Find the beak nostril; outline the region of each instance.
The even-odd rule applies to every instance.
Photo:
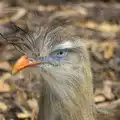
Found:
[[[33,62],[35,60],[33,58],[29,58],[29,61]]]

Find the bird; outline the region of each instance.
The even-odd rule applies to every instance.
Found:
[[[101,109],[97,109],[94,102],[94,97],[92,79],[92,75],[90,61],[88,52],[84,42],[80,37],[76,35],[74,26],[62,20],[55,19],[48,22],[38,27],[36,31],[31,33],[27,33],[20,28],[16,27],[19,32],[11,37],[10,36],[4,37],[7,41],[11,44],[23,54],[16,62],[13,67],[12,73],[15,74],[23,70],[26,68],[35,67],[37,71],[34,71],[38,77],[41,85],[41,88],[39,92],[40,96],[39,101],[39,112],[36,120],[118,120],[120,119],[115,117],[113,112]]]

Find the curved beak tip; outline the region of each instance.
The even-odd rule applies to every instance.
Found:
[[[12,71],[12,73],[13,75],[17,73],[27,67],[28,67],[32,66],[30,67],[35,66],[41,63],[39,62],[32,61],[32,63],[27,56],[23,56],[19,59],[18,60],[14,65]]]
[[[22,57],[18,59],[16,63],[14,65],[12,70],[12,74],[14,74],[18,72],[24,68],[29,64],[29,60],[27,56],[22,56]]]

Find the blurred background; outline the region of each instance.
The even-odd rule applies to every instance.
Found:
[[[0,0],[0,32],[3,36],[14,33],[14,27],[16,26],[10,24],[11,22],[14,23],[21,28],[26,31],[34,31],[35,27],[40,24],[45,20],[47,21],[47,17],[51,16],[53,17],[57,16],[64,17],[69,17],[69,19],[75,19],[72,23],[78,26],[80,28],[76,32],[85,42],[89,52],[90,56],[92,70],[93,74],[94,94],[94,100],[98,109],[100,107],[113,109],[120,106],[120,39],[120,23],[119,25],[120,19],[120,0]],[[1,35],[0,40],[0,120],[36,120],[36,116],[38,109],[37,99],[39,98],[38,91],[39,93],[39,85],[36,80],[35,76],[28,75],[26,78],[24,74],[20,73],[14,76],[10,74],[13,64],[21,55],[13,46],[9,44],[5,41]],[[34,16],[41,16],[38,18]]]

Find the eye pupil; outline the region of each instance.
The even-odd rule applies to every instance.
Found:
[[[61,51],[56,55],[62,55],[63,53],[63,51]]]

